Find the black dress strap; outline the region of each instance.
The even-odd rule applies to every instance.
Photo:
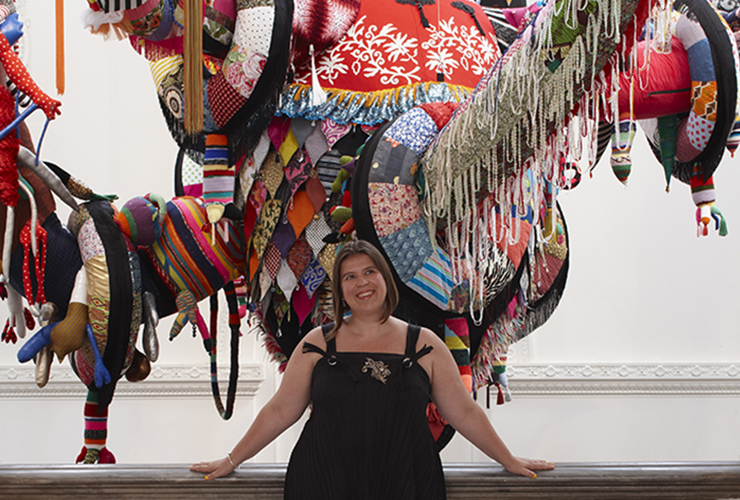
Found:
[[[409,368],[420,358],[426,355],[433,350],[433,346],[424,345],[419,351],[415,351],[421,328],[417,325],[413,325],[409,324],[407,332],[407,339],[405,355],[402,363],[405,368]]]
[[[334,366],[337,364],[338,360],[336,356],[336,343],[334,338],[333,338],[327,342],[327,347],[326,351],[315,345],[309,342],[304,343],[302,352],[305,353],[311,352],[320,354],[327,362],[330,366]],[[330,332],[333,327],[333,323],[322,326],[322,332],[325,338],[329,331]]]
[[[336,342],[335,337],[327,341],[327,354],[332,355],[336,353]],[[325,339],[329,333],[334,327],[334,323],[329,323],[322,326],[322,332]]]

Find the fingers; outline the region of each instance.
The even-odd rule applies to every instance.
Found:
[[[191,465],[190,470],[194,472],[205,473],[204,480],[211,480],[226,476],[232,472],[233,468],[224,464],[225,460],[218,460],[220,461],[206,462],[201,462]]]
[[[535,470],[551,470],[555,467],[554,463],[541,460],[532,460],[530,464],[528,464],[528,468]]]

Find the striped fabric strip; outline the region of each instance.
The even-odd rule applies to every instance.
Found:
[[[454,284],[451,277],[450,264],[449,257],[440,252],[436,247],[431,256],[420,270],[407,283],[407,285],[442,309],[446,309]]]
[[[166,217],[165,226],[162,237],[150,247],[156,256],[158,264],[163,267],[169,277],[177,286],[178,290],[190,290],[201,300],[212,293],[212,289],[208,286],[208,280],[203,276],[201,268],[197,266],[181,237],[171,217]]]
[[[225,205],[229,203],[233,202],[233,194],[235,169],[233,165],[229,166],[228,140],[226,136],[221,134],[209,134],[206,138],[206,144],[203,169],[203,197],[207,204],[220,203]]]
[[[128,10],[139,7],[144,4],[146,0],[97,0],[98,6],[106,13],[119,11],[124,10]]]
[[[150,70],[155,86],[158,87],[164,80],[167,76],[177,72],[183,63],[183,56],[179,54],[168,57],[164,57],[150,62]]]
[[[218,270],[225,282],[228,282],[240,276],[239,270],[226,250],[223,241],[218,232],[215,243],[211,240],[211,231],[204,232],[202,229],[207,223],[205,208],[200,203],[196,198],[181,198],[176,200],[184,217],[187,221],[192,234],[209,260]],[[192,231],[193,228],[198,228],[200,231]]]

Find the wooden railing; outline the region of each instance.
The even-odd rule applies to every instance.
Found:
[[[740,462],[702,462],[698,463],[618,463],[558,464],[555,470],[540,473],[537,480],[514,476],[491,464],[453,464],[444,466],[449,500],[507,499],[589,500],[630,499],[699,500],[740,499]],[[245,464],[231,476],[214,481],[204,481],[202,475],[189,472],[187,465],[117,465],[88,466],[58,465],[45,466],[0,465],[0,500],[99,498],[104,499],[196,499],[201,500],[214,499],[281,500],[285,468],[283,464]]]

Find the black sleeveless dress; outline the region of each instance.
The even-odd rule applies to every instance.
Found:
[[[430,400],[431,386],[428,374],[416,361],[433,350],[429,345],[415,352],[420,327],[409,326],[405,354],[337,352],[334,339],[328,342],[326,352],[312,344],[306,343],[303,352],[319,352],[323,357],[314,368],[311,390],[312,413],[292,453],[286,476],[284,499],[290,500],[444,500],[446,496],[442,465],[427,421],[426,408]]]

